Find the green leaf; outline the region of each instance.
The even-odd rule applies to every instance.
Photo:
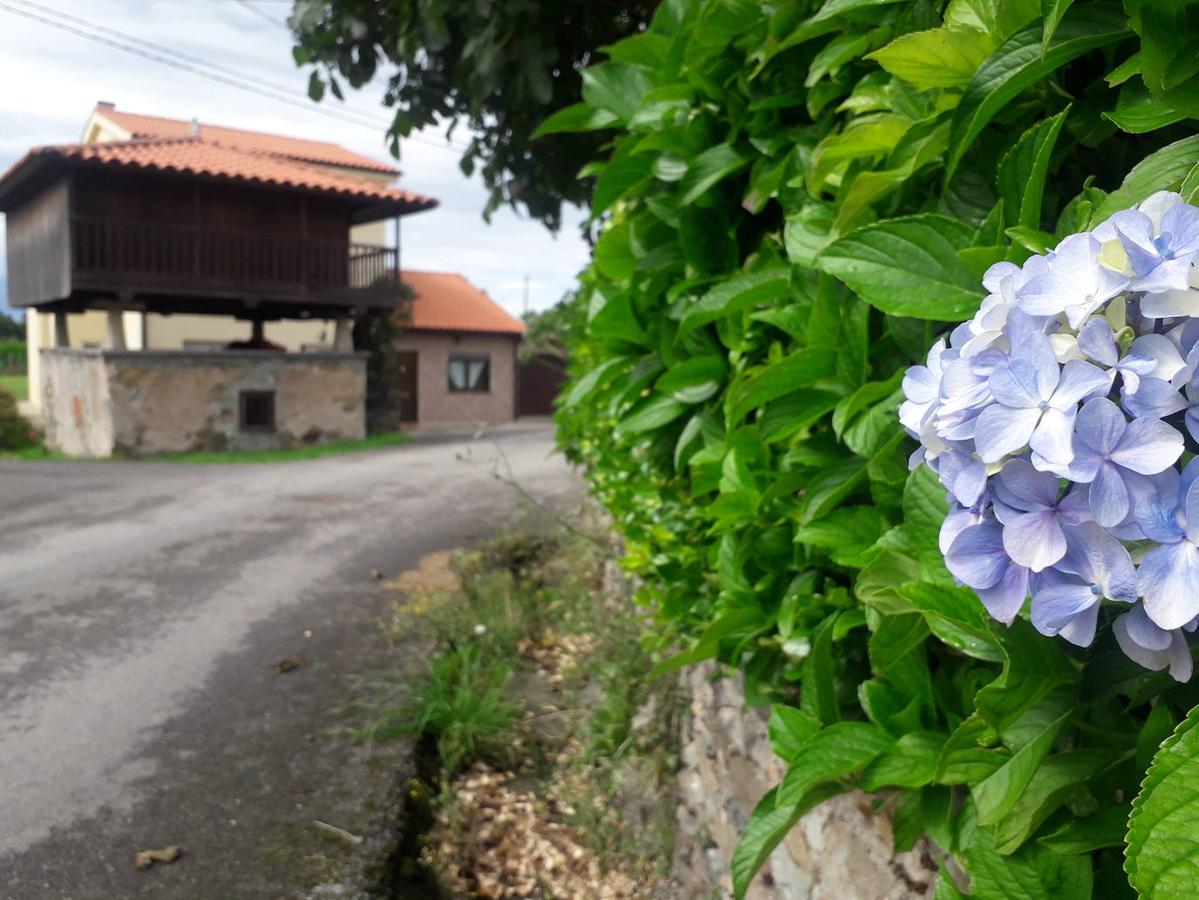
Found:
[[[616,282],[626,283],[633,275],[637,261],[632,248],[630,231],[626,221],[608,226],[600,236],[595,246],[594,257],[596,268],[610,279]]]
[[[590,66],[583,71],[583,101],[594,108],[606,110],[615,116],[618,122],[628,122],[636,112],[643,96],[651,87],[648,77],[640,67],[618,62],[606,62]]]
[[[759,631],[763,626],[762,611],[757,608],[744,607],[725,611],[707,626],[693,647],[656,664],[646,677],[651,680],[673,671],[713,657],[721,641],[737,637],[747,637]]]
[[[772,705],[768,728],[772,748],[775,754],[789,764],[797,760],[802,753],[805,745],[822,727],[818,719],[798,708],[780,705]]]
[[[863,774],[861,784],[862,790],[873,791],[886,787],[916,788],[929,784],[934,777],[940,752],[948,736],[944,732],[924,731],[914,731],[902,736],[888,749],[872,762]]]
[[[989,829],[979,828],[965,855],[971,879],[971,897],[975,900],[1092,900],[1092,864],[1089,858],[1077,856],[1060,856],[1035,843],[1028,844],[1012,855],[1004,856],[996,851]]]
[[[688,307],[679,325],[680,337],[701,326],[737,312],[786,297],[790,291],[790,268],[777,267],[727,279],[709,291],[700,299]]]
[[[828,549],[834,562],[848,566],[861,567],[865,562],[866,553],[875,543],[888,526],[883,514],[876,507],[852,506],[833,510],[830,514],[807,525],[802,525],[795,529],[794,540],[811,546]]]
[[[1192,897],[1199,882],[1199,856],[1195,851],[1196,830],[1199,825],[1199,727],[1199,707],[1195,707],[1187,716],[1157,753],[1132,808],[1129,824],[1125,867],[1134,888],[1144,897]]]
[[[1043,24],[1043,49],[1048,47],[1054,37],[1063,17],[1072,4],[1073,0],[1042,0]]]
[[[801,755],[789,768],[778,788],[777,798],[780,806],[799,802],[813,789],[826,782],[840,780],[859,773],[877,757],[891,746],[893,739],[881,728],[874,724],[861,722],[837,722],[820,731],[808,740]]]
[[[621,370],[631,367],[633,358],[625,356],[614,356],[588,371],[572,385],[566,396],[564,403],[568,408],[576,406],[601,384],[605,383],[613,375]]]
[[[1115,213],[1132,206],[1159,190],[1169,190],[1177,188],[1186,177],[1199,159],[1199,136],[1192,136],[1172,143],[1147,156],[1132,168],[1118,189],[1109,194],[1097,208],[1091,219],[1092,229]]]
[[[1090,3],[1067,14],[1049,45],[1043,48],[1041,24],[1032,25],[1012,36],[982,65],[972,80],[955,112],[946,166],[945,183],[949,185],[962,158],[986,125],[1005,107],[1028,87],[1046,78],[1057,69],[1081,55],[1119,40],[1128,33],[1125,15],[1118,6],[1101,3]]]
[[[1169,91],[1199,73],[1199,62],[1194,51],[1193,36],[1199,27],[1199,7],[1188,0],[1127,0],[1126,5],[1132,26],[1141,38],[1141,71],[1146,85],[1154,92]]]
[[[803,664],[801,687],[801,709],[824,724],[836,723],[841,717],[836,695],[836,666],[832,650],[835,621],[831,617],[824,620],[817,629],[811,641],[811,649]]]
[[[960,320],[971,316],[981,301],[983,292],[981,286],[957,254],[972,244],[973,230],[963,222],[936,214],[923,214],[869,225],[852,232],[826,248],[818,261],[820,268],[845,283],[864,300],[884,312],[921,319]]]
[[[997,824],[995,836],[996,849],[1003,854],[1011,853],[1021,846],[1038,827],[1072,797],[1085,782],[1098,771],[1113,762],[1116,756],[1112,751],[1092,748],[1076,750],[1049,757],[1037,768],[1027,786],[1011,810]]]
[[[618,154],[607,164],[597,178],[591,206],[592,217],[597,217],[627,193],[636,187],[648,181],[651,176],[652,159],[647,155],[628,155]]]
[[[750,411],[763,407],[767,402],[784,396],[796,389],[831,376],[836,367],[836,356],[832,351],[820,349],[803,349],[754,371],[729,392],[729,422],[740,422]]]
[[[692,160],[685,177],[682,181],[680,203],[691,204],[718,182],[747,166],[751,159],[729,144],[719,144],[708,149]]]
[[[671,366],[659,379],[655,386],[658,391],[669,395],[680,402],[692,404],[701,402],[716,394],[723,385],[727,370],[727,366],[724,358],[716,355],[706,355],[689,359]]]
[[[532,140],[551,134],[566,132],[577,132],[597,130],[610,127],[619,121],[618,116],[609,110],[596,108],[589,104],[580,102],[559,110],[541,123],[532,135]]]
[[[881,49],[869,54],[866,58],[875,60],[888,72],[907,81],[920,90],[943,88],[965,87],[994,48],[984,33],[972,28],[943,27],[903,35]]]
[[[979,825],[994,825],[1008,815],[1025,790],[1064,726],[1074,714],[1074,710],[1069,710],[1056,718],[1030,741],[1016,751],[1010,760],[981,782],[972,786],[971,792],[974,799]]]
[[[806,812],[819,803],[844,791],[838,785],[822,785],[799,801],[788,804],[778,804],[777,799],[777,788],[767,793],[752,813],[750,820],[739,839],[730,864],[730,871],[736,900],[743,900],[750,883],[771,853]]]
[[[1002,662],[1003,655],[987,624],[987,614],[974,592],[966,588],[953,588],[920,582],[902,585],[900,592],[924,617],[932,633],[951,647],[973,658],[993,662]]]
[[[1039,843],[1062,855],[1089,854],[1096,850],[1108,847],[1123,847],[1128,825],[1129,803],[1105,803],[1090,817],[1083,819],[1074,819],[1038,839]]]
[[[1122,86],[1115,111],[1103,113],[1104,117],[1112,122],[1125,132],[1137,134],[1152,131],[1182,120],[1185,116],[1164,100],[1151,95],[1140,81],[1131,81]]]
[[[1041,122],[1026,131],[999,164],[997,187],[1004,206],[1004,221],[1010,226],[1021,226],[1031,229],[1039,229],[1041,220],[1043,193],[1053,149],[1069,111],[1068,107],[1059,114]]]
[[[688,405],[671,396],[658,394],[647,398],[635,406],[619,423],[616,430],[619,435],[628,436],[640,434],[660,428],[676,419],[688,410]]]

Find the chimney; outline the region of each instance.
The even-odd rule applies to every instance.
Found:
[[[192,118],[189,128],[189,137],[196,138],[200,137],[201,132],[201,128],[200,124],[196,118]]]
[[[115,109],[115,104],[110,101],[98,101],[96,105],[98,109],[102,109],[109,110]]]

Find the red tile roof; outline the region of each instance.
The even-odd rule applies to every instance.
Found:
[[[411,315],[405,326],[413,329],[424,330],[492,333],[519,335],[525,333],[525,325],[500,307],[493,299],[462,276],[455,273],[411,271],[405,270],[401,276],[403,282],[413,288],[417,296],[411,307]]]
[[[199,136],[227,147],[303,161],[398,175],[400,171],[393,166],[349,150],[331,142],[309,140],[214,125],[199,122]],[[106,105],[101,105],[96,108],[97,113],[131,134],[131,138],[183,138],[191,136],[193,122],[125,112]]]
[[[94,144],[69,144],[34,148],[0,180],[4,182],[33,160],[48,157],[93,164],[196,175],[225,177],[241,181],[274,185],[381,201],[390,201],[407,205],[411,212],[436,206],[436,201],[421,195],[386,186],[367,179],[334,173],[322,168],[277,156],[227,146],[205,137],[190,138],[117,141]]]

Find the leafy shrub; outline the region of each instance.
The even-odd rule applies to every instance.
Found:
[[[10,339],[8,340],[0,339],[0,373],[9,372],[24,373],[26,368],[27,348],[23,340]]]
[[[658,666],[660,672],[712,656],[743,671],[750,700],[773,704],[771,734],[789,773],[759,806],[742,839],[732,870],[738,895],[801,813],[832,793],[854,787],[898,792],[894,823],[897,850],[926,835],[956,863],[943,869],[942,895],[1007,898],[1134,896],[1121,867],[1140,891],[1158,882],[1199,895],[1199,876],[1172,870],[1161,840],[1178,841],[1194,818],[1165,806],[1160,787],[1186,769],[1157,765],[1125,846],[1128,817],[1154,752],[1195,703],[1195,690],[1123,659],[1105,613],[1096,642],[1085,650],[1038,636],[1024,615],[1008,629],[990,622],[973,591],[954,585],[937,546],[945,493],[932,474],[906,464],[915,446],[896,423],[902,373],[940,334],[978,309],[982,273],[997,260],[1021,261],[1161,189],[1199,189],[1199,141],[1188,120],[1199,115],[1199,57],[1191,47],[1197,7],[1181,2],[1074,0],[828,0],[769,5],[733,0],[666,0],[647,31],[616,44],[584,74],[584,102],[551,116],[541,131],[612,129],[608,155],[584,170],[597,178],[591,211],[607,220],[581,285],[588,326],[573,346],[574,376],[558,417],[561,441],[611,513],[663,625],[663,643],[681,639],[687,650]],[[1171,743],[1175,756],[1195,745],[1187,733]]]
[[[16,398],[6,390],[0,387],[0,451],[19,450],[33,445],[36,441],[32,426],[18,411]]]

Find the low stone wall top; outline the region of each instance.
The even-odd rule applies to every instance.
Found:
[[[122,351],[90,349],[43,349],[43,403],[47,444],[58,451],[79,456],[144,455],[177,452],[282,448],[365,436],[366,353],[329,352],[293,353],[248,350],[206,351],[172,350]],[[268,391],[274,393],[275,425],[273,431],[251,431],[240,428],[241,393],[248,391]]]

